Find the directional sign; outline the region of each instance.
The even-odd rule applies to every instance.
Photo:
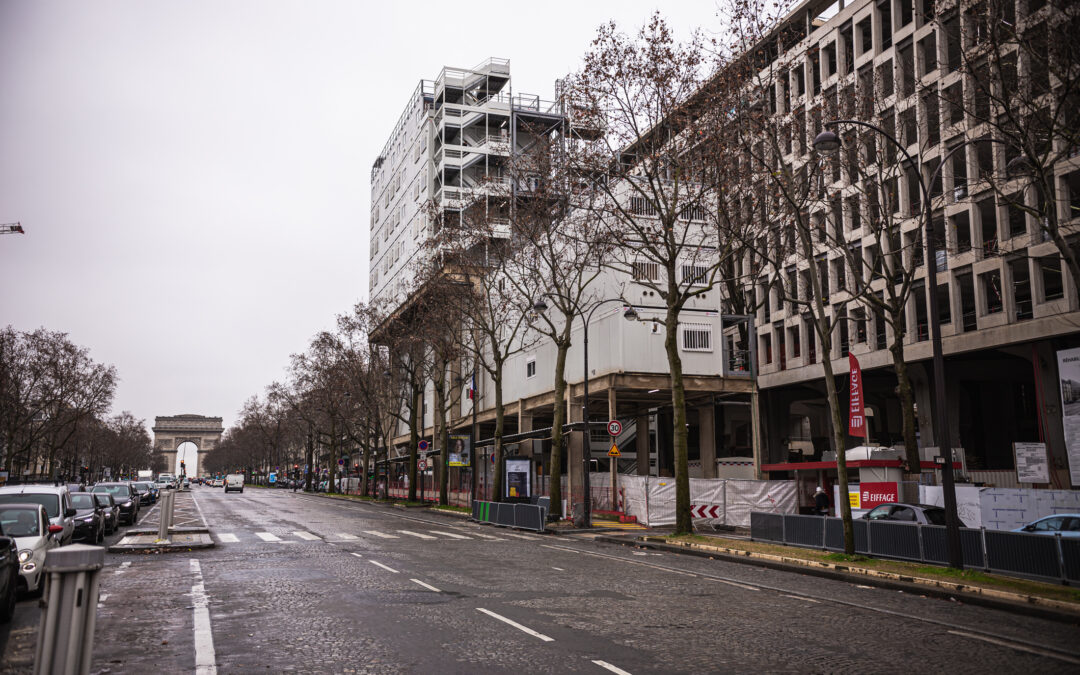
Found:
[[[610,420],[607,425],[608,434],[614,437],[620,435],[622,431],[622,427],[621,423],[617,420]]]
[[[617,457],[622,456],[616,444],[614,442],[609,450],[608,456],[613,457]]]
[[[425,459],[419,459],[417,463],[417,466],[420,471],[424,471],[427,467],[427,463]]]
[[[421,451],[425,451],[428,449],[429,445],[427,441],[425,440],[420,440],[418,444],[418,449]]]
[[[691,506],[691,514],[692,518],[703,519],[716,519],[721,518],[721,506],[717,505],[709,505],[703,504],[701,505],[695,504]]]

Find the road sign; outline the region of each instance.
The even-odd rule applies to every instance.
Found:
[[[620,435],[622,431],[622,427],[621,423],[617,420],[610,420],[607,425],[608,434],[614,437]]]
[[[609,450],[608,456],[613,457],[617,457],[622,456],[616,444],[614,442]]]
[[[338,462],[337,462],[339,465],[340,466],[344,465],[344,461],[346,461],[342,458],[339,458]]]
[[[703,519],[716,519],[721,518],[721,506],[717,505],[701,505],[695,504],[691,506],[691,514],[692,518]]]
[[[425,471],[427,467],[427,463],[425,459],[419,459],[417,463],[418,470],[423,471]]]
[[[428,449],[429,445],[427,441],[425,440],[420,440],[418,444],[418,449],[421,451],[425,451]]]

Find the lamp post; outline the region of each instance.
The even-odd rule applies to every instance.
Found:
[[[929,190],[921,175],[921,163],[910,155],[902,144],[886,131],[872,124],[857,120],[834,120],[825,123],[826,130],[816,136],[813,143],[815,150],[823,155],[835,155],[841,147],[841,138],[828,128],[844,124],[862,126],[878,133],[898,149],[907,161],[913,164],[917,174],[923,205],[924,230],[926,234],[927,268],[927,285],[931,291],[928,298],[929,322],[931,335],[935,406],[933,410],[935,437],[944,458],[944,465],[942,470],[948,559],[950,567],[963,569],[963,556],[960,536],[953,468],[953,459],[946,402],[944,366],[937,292],[937,245],[933,231],[932,206]]]
[[[574,312],[583,319],[583,406],[584,410],[583,445],[583,490],[585,497],[583,518],[585,527],[591,527],[591,483],[590,479],[591,457],[591,440],[590,436],[591,424],[589,410],[588,332],[592,316],[596,309],[605,304],[612,302],[622,302],[626,304],[625,300],[621,298],[609,298],[595,302],[589,309],[586,315],[582,309]],[[541,314],[547,310],[547,306],[542,297],[556,297],[564,299],[571,305],[568,298],[559,294],[545,293],[534,302],[533,309]],[[630,305],[624,312],[624,318],[630,321],[636,321],[638,317],[636,310]],[[553,475],[550,480],[558,480]],[[553,451],[559,451],[553,447]]]

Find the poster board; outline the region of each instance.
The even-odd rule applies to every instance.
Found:
[[[527,498],[531,496],[531,459],[509,458],[504,461],[505,467],[505,498]]]
[[[1014,442],[1013,445],[1015,465],[1018,482],[1031,484],[1038,483],[1050,483],[1049,463],[1045,443],[1035,442]]]
[[[471,439],[469,435],[459,434],[451,434],[449,437],[450,449],[448,463],[450,467],[467,467],[471,466]]]
[[[1080,348],[1057,351],[1057,360],[1063,427],[1070,480],[1072,487],[1080,487]]]

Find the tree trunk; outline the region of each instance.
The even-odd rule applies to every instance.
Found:
[[[445,364],[439,363],[439,374],[435,381],[435,427],[438,438],[439,448],[438,478],[439,482],[439,505],[447,505],[447,494],[448,434],[446,426],[446,394],[444,389],[446,380],[445,373]]]
[[[548,476],[550,483],[549,495],[550,499],[550,514],[555,521],[563,517],[562,508],[561,479],[562,472],[561,457],[563,442],[563,434],[562,429],[565,419],[565,411],[564,402],[566,386],[565,375],[565,369],[568,350],[570,343],[568,338],[557,342],[557,354],[554,378],[554,404],[551,447]]]
[[[913,392],[904,357],[903,332],[898,330],[890,347],[896,375],[901,406],[905,455],[908,466],[908,473],[921,473],[921,460],[916,435],[916,423]]]
[[[693,533],[690,498],[688,468],[688,432],[686,418],[686,408],[681,359],[678,349],[678,308],[668,306],[665,319],[666,323],[665,347],[667,354],[672,384],[673,430],[673,447],[676,489],[675,526],[675,535]]]
[[[337,492],[335,481],[336,471],[338,459],[338,440],[336,430],[336,424],[332,423],[330,429],[330,457],[328,463],[328,481],[327,494]]]
[[[314,470],[314,444],[310,429],[306,443],[306,457],[307,471],[305,475],[305,492],[310,492],[312,488],[312,477]]]
[[[359,494],[364,495],[368,495],[368,468],[370,463],[371,453],[371,449],[369,443],[361,442],[361,455],[359,485]]]
[[[502,440],[504,432],[505,413],[503,403],[502,378],[502,363],[501,360],[495,363],[493,382],[494,393],[495,415],[494,448],[496,459],[496,465],[501,466],[503,454],[503,445]],[[501,487],[502,483],[500,478],[497,484]],[[502,473],[500,470],[499,474],[501,478]],[[474,405],[476,404],[474,393]]]
[[[419,419],[422,408],[423,392],[421,388],[415,387],[411,405],[409,422],[410,440],[408,476],[409,476],[408,501],[413,502],[417,501],[417,478],[418,446],[420,438],[420,425],[423,421]]]

